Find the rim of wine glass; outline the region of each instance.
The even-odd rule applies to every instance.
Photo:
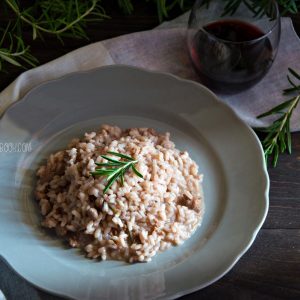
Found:
[[[275,10],[276,16],[274,25],[269,29],[269,31],[260,37],[259,38],[243,41],[238,41],[240,42],[234,41],[232,41],[216,37],[216,36],[209,32],[204,29],[203,26],[199,29],[206,33],[210,36],[217,40],[221,41],[225,43],[236,44],[244,44],[256,42],[265,38],[272,33],[275,27],[280,24],[280,18],[281,18],[279,10],[278,3],[277,4],[276,0],[272,0],[273,5],[275,5]],[[190,24],[190,19],[189,22]],[[280,35],[280,32],[279,33]]]

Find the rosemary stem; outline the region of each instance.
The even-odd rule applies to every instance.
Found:
[[[34,28],[47,33],[56,34],[60,34],[66,31],[72,27],[77,23],[83,19],[92,12],[95,8],[98,1],[99,0],[93,0],[91,7],[84,13],[76,19],[62,28],[58,30],[50,30],[40,26],[33,22],[23,16],[19,9],[14,6],[10,1],[11,0],[5,0],[6,2],[9,6],[16,14],[21,20],[30,25]]]
[[[282,121],[280,126],[276,134],[272,140],[273,141],[269,144],[277,143],[277,140],[285,125],[289,118],[289,116],[293,110],[297,105],[300,99],[300,95],[297,95],[288,110],[285,114],[283,121]]]

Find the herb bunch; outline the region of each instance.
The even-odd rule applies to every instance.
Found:
[[[290,155],[292,150],[290,125],[292,114],[294,110],[297,106],[299,102],[300,98],[300,75],[293,69],[289,68],[289,75],[286,76],[290,84],[290,87],[284,90],[283,93],[285,95],[294,95],[288,100],[287,100],[268,111],[258,116],[258,118],[261,118],[273,115],[279,116],[269,127],[263,128],[259,128],[256,130],[266,133],[265,137],[262,141],[262,145],[264,149],[265,159],[267,163],[270,157],[272,158],[272,164],[274,167],[278,164],[279,155],[287,151]],[[297,83],[294,83],[296,79]]]
[[[101,155],[102,158],[108,161],[107,163],[94,163],[99,167],[95,171],[91,173],[94,176],[103,176],[107,177],[107,183],[102,193],[105,194],[107,190],[111,187],[114,182],[118,180],[123,187],[124,183],[124,176],[127,171],[131,169],[138,177],[143,178],[143,175],[135,168],[135,164],[139,162],[138,161],[129,156],[115,152],[109,151],[107,153],[125,160],[126,161],[117,160],[110,157],[106,155]]]
[[[23,28],[30,26],[32,30],[32,40],[39,38],[43,39],[44,34],[52,34],[62,41],[62,37],[87,38],[85,30],[88,21],[103,20],[107,17],[103,9],[100,5],[100,0],[88,0],[84,1],[76,0],[42,0],[34,1],[33,5],[27,7],[23,7],[18,0],[3,0],[2,5],[2,13],[10,20],[6,28],[0,28],[0,32],[3,32],[0,45],[0,71],[5,71],[5,67],[4,62],[12,64],[16,66],[24,68],[36,66],[38,63],[37,59],[30,53],[30,46],[25,44],[25,40],[23,36]]]
[[[115,1],[125,14],[131,14],[134,10],[134,4],[132,0],[88,0],[83,1],[79,0],[34,0],[32,5],[24,6],[21,0],[2,0],[0,4],[0,9],[5,19],[9,20],[8,24],[2,28],[0,26],[0,37],[1,41],[0,48],[0,72],[6,70],[6,64],[11,64],[19,67],[26,68],[38,65],[38,62],[30,52],[30,45],[26,44],[23,34],[24,28],[30,26],[32,30],[32,39],[44,38],[45,34],[52,34],[62,41],[64,37],[79,38],[88,38],[86,30],[88,22],[96,22],[103,21],[109,17],[106,13],[103,7],[109,3]],[[185,11],[191,7],[195,0],[144,0],[146,6],[151,2],[156,5],[158,18],[160,22],[169,17],[170,12],[177,8]],[[256,14],[260,14],[268,7],[272,0],[219,0],[226,2],[224,14],[233,14],[243,2],[250,7]],[[282,8],[283,13],[297,13],[300,6],[299,0],[276,0]],[[210,0],[203,0],[203,3],[209,4]]]

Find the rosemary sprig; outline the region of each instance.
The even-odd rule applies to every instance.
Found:
[[[293,94],[295,96],[290,99],[280,104],[268,111],[258,116],[257,118],[261,118],[272,115],[279,115],[279,118],[274,121],[269,127],[256,129],[267,134],[263,140],[262,143],[264,149],[265,159],[267,164],[269,159],[272,156],[272,165],[276,167],[278,160],[280,154],[287,151],[290,155],[292,150],[291,140],[290,121],[294,110],[297,106],[300,100],[300,83],[296,84],[293,80],[297,80],[300,81],[300,75],[293,69],[289,68],[289,75],[287,75],[287,78],[291,86],[291,87],[284,90],[283,93],[285,95]]]
[[[117,160],[106,155],[102,155],[100,156],[109,162],[105,163],[94,163],[99,167],[103,168],[96,168],[95,172],[90,173],[94,176],[103,176],[107,177],[107,183],[103,191],[104,195],[112,185],[118,179],[122,187],[124,184],[124,175],[127,171],[131,169],[135,174],[141,178],[144,176],[135,168],[135,165],[138,161],[129,156],[115,152],[109,151],[107,153],[125,160],[126,161]]]
[[[12,25],[10,21],[5,29],[0,29],[0,36],[2,35],[0,42],[0,71],[4,70],[3,64],[4,62],[9,63],[18,67],[22,67],[29,66],[33,67],[37,65],[38,62],[36,58],[32,56],[29,52],[29,46],[25,45],[21,36],[16,33],[18,25],[17,23]]]

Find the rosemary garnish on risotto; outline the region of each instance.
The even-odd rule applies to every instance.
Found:
[[[107,153],[121,158],[126,161],[117,160],[107,156],[108,155],[101,155],[102,158],[107,160],[107,163],[94,163],[100,167],[105,167],[103,168],[96,168],[94,172],[90,172],[94,176],[107,176],[107,183],[103,191],[104,195],[111,186],[118,178],[122,187],[124,184],[124,175],[130,168],[139,177],[143,178],[143,175],[135,168],[135,164],[138,163],[138,160],[134,160],[132,157],[122,154],[116,152],[108,151]]]

